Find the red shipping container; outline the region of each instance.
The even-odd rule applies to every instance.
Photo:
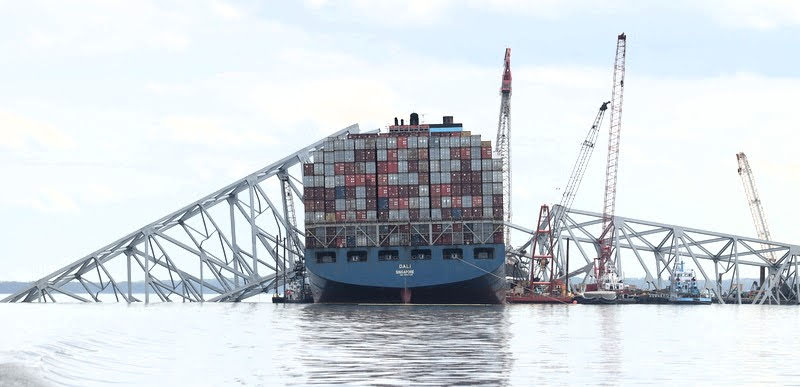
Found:
[[[474,195],[482,195],[482,186],[480,183],[476,183],[473,181],[471,188],[471,194]]]
[[[346,212],[344,211],[337,211],[336,214],[336,218],[337,222],[345,222],[346,220]],[[339,239],[338,237],[337,240]]]
[[[389,208],[393,210],[398,209],[399,209],[400,205],[400,199],[398,198],[390,198],[389,201]]]
[[[457,208],[463,207],[462,206],[462,200],[461,196],[453,196],[452,201],[452,207]]]
[[[458,196],[462,195],[462,187],[460,184],[456,184],[454,185],[450,185],[452,195],[456,195]]]
[[[427,148],[421,148],[423,149],[418,149],[418,159],[421,160],[428,160],[428,155],[429,153]]]
[[[389,197],[390,197],[394,198],[399,197],[399,190],[398,186],[389,186]]]
[[[398,173],[398,162],[396,161],[390,161],[392,162],[388,162],[388,173]]]
[[[458,147],[454,148],[450,148],[450,159],[453,160],[460,160],[460,148],[456,148]]]
[[[412,185],[408,186],[408,196],[411,197],[418,197],[419,195],[419,186],[415,185]]]
[[[503,195],[499,194],[497,195],[493,195],[492,206],[497,208],[498,207],[502,207],[503,205]]]
[[[457,184],[461,183],[461,173],[457,172],[451,172],[451,184]]]
[[[356,173],[355,170],[355,163],[345,163],[345,174],[347,175],[351,175]]]
[[[307,164],[303,164],[303,175],[306,176],[310,176],[314,175],[314,164],[312,163],[305,163]]]
[[[432,231],[435,232],[441,232],[443,228],[441,227],[444,227],[440,224],[433,224],[432,227]]]
[[[397,161],[397,150],[395,149],[388,149],[387,152],[387,161]]]
[[[442,196],[451,196],[452,194],[452,184],[442,184],[441,187],[441,192]]]
[[[409,173],[419,172],[418,165],[418,163],[413,161],[408,163],[408,168],[407,168]]]
[[[461,147],[460,150],[460,156],[461,160],[466,160],[470,159],[470,148],[468,147]]]
[[[504,209],[495,207],[494,209],[493,207],[493,218],[496,219],[503,219],[503,210]]]
[[[484,159],[490,159],[492,158],[492,154],[491,147],[481,147],[481,158]]]
[[[389,186],[380,186],[378,187],[377,188],[377,197],[386,198],[390,197],[389,196]]]
[[[348,199],[354,199],[356,196],[355,192],[357,188],[353,187],[346,187],[345,190],[345,197]]]
[[[406,137],[398,137],[397,140],[397,148],[402,149],[404,149],[408,147],[408,138]]]
[[[454,232],[459,232],[463,231],[463,224],[459,223],[457,223],[452,225],[452,228]]]
[[[345,173],[345,163],[340,163],[342,162],[338,163],[335,163],[334,166],[334,171],[335,175],[344,175]]]
[[[388,175],[386,174],[379,174],[378,176],[377,185],[380,186],[387,186],[389,185],[388,180]]]
[[[366,219],[366,211],[356,211],[356,220],[361,221],[365,221]]]
[[[430,199],[430,204],[431,208],[441,208],[441,197],[437,196],[432,196]]]
[[[346,175],[345,178],[345,186],[348,187],[355,186],[356,182],[356,178],[355,175]]]
[[[357,176],[356,186],[362,186],[366,185],[366,175],[362,174],[358,175]]]
[[[482,201],[482,196],[472,196],[472,204],[473,208],[478,208],[483,206]]]
[[[502,243],[504,243],[503,233],[500,231],[493,233],[493,242],[497,244]]]
[[[377,176],[373,174],[367,174],[369,175],[365,175],[366,183],[367,186],[370,187],[375,187],[373,186],[377,185]],[[374,196],[374,192],[373,194],[370,196]]]
[[[387,174],[388,172],[388,162],[383,161],[379,161],[376,166],[378,174]]]
[[[402,209],[408,209],[409,207],[409,199],[407,198],[402,197],[400,198],[399,199],[399,208]]]

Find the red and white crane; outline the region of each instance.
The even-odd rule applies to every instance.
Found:
[[[510,223],[512,218],[511,195],[510,133],[510,111],[511,83],[512,79],[510,65],[511,48],[505,48],[504,65],[500,91],[501,97],[501,101],[496,142],[496,151],[502,161],[503,206],[504,221]],[[504,229],[504,242],[508,250],[510,247],[509,230],[507,226]]]
[[[615,263],[612,258],[614,237],[615,233],[614,226],[614,219],[616,200],[616,193],[620,138],[625,69],[626,47],[626,34],[618,34],[614,67],[612,97],[611,102],[610,121],[604,202],[603,217],[603,232],[600,243],[600,254],[595,271],[595,279],[599,285],[605,274],[616,274]]]

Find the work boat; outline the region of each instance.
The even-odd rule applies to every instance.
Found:
[[[621,304],[634,303],[636,299],[627,297],[623,292],[625,286],[622,280],[620,279],[612,265],[609,264],[600,279],[596,284],[588,285],[586,290],[576,296],[574,300],[581,304]]]
[[[673,278],[670,291],[669,302],[675,304],[711,304],[712,300],[710,296],[701,292],[698,287],[695,273],[693,269],[686,271],[683,260],[680,260],[675,267]]]

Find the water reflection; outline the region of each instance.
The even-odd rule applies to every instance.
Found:
[[[299,330],[305,344],[297,354],[307,373],[307,383],[431,384],[435,385],[467,383],[498,385],[508,384],[508,375],[514,361],[509,348],[508,310],[501,306],[381,306],[311,305],[303,309]]]

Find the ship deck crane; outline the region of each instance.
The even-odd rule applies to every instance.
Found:
[[[503,205],[504,220],[507,224],[511,222],[512,218],[511,195],[510,132],[510,100],[512,88],[511,86],[512,78],[510,66],[510,61],[511,49],[506,47],[500,92],[501,96],[501,101],[498,124],[496,143],[497,154],[501,157],[502,163]],[[511,247],[508,227],[506,226],[504,232],[504,241],[508,251]]]
[[[601,281],[606,282],[603,278],[605,274],[616,275],[615,261],[612,257],[615,231],[614,221],[619,153],[625,70],[626,46],[627,42],[625,33],[618,35],[616,48],[611,105],[607,163],[604,199],[603,222],[603,229],[600,242],[600,256],[595,271],[595,279],[599,285]],[[617,285],[617,280],[612,282]]]

